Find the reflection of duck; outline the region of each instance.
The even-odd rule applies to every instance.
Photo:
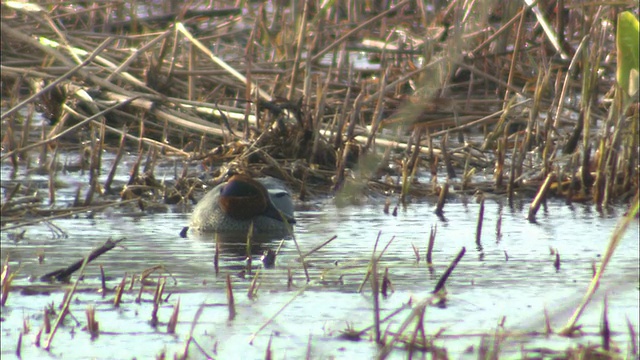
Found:
[[[287,233],[287,227],[285,220],[290,224],[295,224],[293,204],[290,194],[281,182],[273,178],[262,178],[254,179],[246,175],[234,175],[227,182],[216,186],[202,198],[193,211],[190,227],[197,231],[208,232],[247,232],[252,221],[256,232],[270,232]]]

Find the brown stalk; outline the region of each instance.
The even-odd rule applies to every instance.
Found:
[[[545,198],[551,184],[551,182],[554,176],[552,173],[549,173],[544,181],[530,206],[528,214],[528,218],[529,222],[534,223],[536,222],[536,214],[540,207],[541,203]]]
[[[607,297],[605,294],[604,301],[603,312],[602,316],[602,320],[600,328],[600,332],[602,337],[602,343],[601,345],[604,351],[611,351],[611,330],[609,326],[608,311],[608,304]]]
[[[432,256],[433,248],[437,231],[437,224],[433,226],[432,225],[430,232],[429,240],[428,242],[426,258],[427,265],[432,265]]]
[[[383,297],[387,297],[389,291],[393,292],[395,291],[392,283],[389,276],[389,270],[386,266],[382,281],[381,290]]]
[[[103,299],[106,295],[107,290],[106,285],[106,279],[103,265],[101,264],[99,265],[101,277],[101,291],[102,297]]]
[[[395,240],[395,236],[392,236],[378,256],[376,261],[379,261],[393,241]],[[367,272],[365,276],[365,277],[359,287],[357,292],[360,293],[368,280],[371,274],[371,270],[367,268]],[[376,240],[374,246],[373,253],[375,253],[382,233],[382,231],[379,231],[377,235]]]
[[[151,319],[150,323],[153,328],[157,327],[159,320],[157,315],[159,310],[160,304],[162,300],[162,296],[164,289],[166,278],[164,277],[159,277],[154,295],[152,312],[151,315]]]
[[[56,333],[58,328],[66,316],[69,312],[69,307],[74,294],[77,287],[81,279],[84,272],[86,266],[89,262],[90,254],[84,258],[80,268],[80,273],[78,277],[74,283],[71,289],[69,289],[65,296],[60,313],[53,326],[52,330],[44,344],[43,348],[48,351],[49,351],[53,339]]]
[[[337,239],[337,235],[334,235],[329,239],[305,253],[302,257],[303,259],[309,256],[322,248],[330,243],[334,240]]]
[[[126,281],[127,277],[127,276],[126,272],[125,274],[119,285],[116,287],[116,291],[113,304],[116,308],[120,306],[120,304]]]
[[[19,334],[17,343],[16,348],[16,355],[20,360],[21,356],[21,350],[23,334],[21,331]]]
[[[510,172],[509,177],[509,181],[507,187],[507,196],[510,209],[513,208],[513,203],[514,197],[516,172],[517,154],[519,134],[516,134],[514,142],[514,146],[511,157],[511,164],[509,172]]]
[[[412,249],[413,249],[416,260],[416,264],[419,264],[420,259],[420,255],[419,250],[413,243],[411,243]]]
[[[445,204],[446,198],[448,194],[449,186],[449,180],[447,179],[443,187],[441,188],[437,203],[436,209],[435,212],[437,216],[442,218],[444,215],[443,209]]]
[[[72,69],[47,85],[38,92],[34,94],[0,115],[0,120],[4,119],[16,112],[24,106],[51,90],[59,84],[72,76],[77,72],[80,71],[90,63],[116,39],[113,37],[109,37],[102,42],[85,60],[78,65],[73,67]],[[14,29],[9,32],[13,33]],[[4,21],[3,26],[4,28]]]
[[[299,66],[301,62],[301,56],[303,48],[303,41],[307,32],[307,21],[309,14],[309,2],[305,2],[301,17],[300,18],[300,25],[296,42],[297,46],[293,64],[291,72],[291,79],[287,95],[287,99],[293,100],[299,73]]]
[[[143,284],[141,280],[139,292],[135,300],[135,303],[140,304],[141,302],[141,297],[144,290],[144,282]]]
[[[88,305],[86,311],[85,311],[87,319],[87,331],[88,331],[90,335],[92,340],[98,337],[99,333],[99,323],[100,322],[96,321],[95,314],[95,309],[92,305]]]
[[[335,48],[345,41],[353,35],[370,24],[377,21],[382,18],[400,9],[411,2],[410,0],[405,0],[386,10],[368,20],[364,21],[354,29],[348,32],[342,36],[325,48],[317,53],[311,58],[311,62],[315,63],[327,53]]]
[[[6,153],[1,156],[0,159],[4,160],[6,158],[10,156],[14,153],[26,152],[27,150],[49,144],[57,140],[63,136],[72,132],[91,122],[97,118],[101,117],[106,114],[113,110],[124,106],[128,104],[135,99],[129,99],[109,107],[87,118],[57,134],[42,141],[37,142],[19,149],[14,150]],[[97,123],[98,125],[101,123]]]
[[[481,200],[480,205],[478,218],[476,230],[476,243],[480,248],[481,244],[482,226],[483,226],[484,212],[485,205],[484,204],[485,201],[484,196]]]
[[[82,269],[84,263],[92,261],[103,254],[114,248],[121,242],[125,240],[124,237],[123,239],[117,240],[108,239],[105,243],[98,248],[94,250],[85,258],[74,263],[66,268],[57,270],[46,274],[40,277],[40,281],[49,281],[54,278],[59,281],[61,281],[69,277],[76,271],[79,269]]]
[[[638,354],[638,343],[637,336],[635,333],[634,327],[628,317],[626,318],[627,322],[627,325],[630,337],[630,352],[632,356],[637,356]]]
[[[377,265],[378,265],[376,256],[375,249],[373,250],[369,266],[370,282],[372,291],[373,305],[374,329],[374,340],[377,344],[381,344],[380,317],[380,311],[379,294],[380,290],[379,281],[379,277]]]
[[[466,247],[463,247],[457,255],[443,274],[436,285],[432,293],[435,294],[439,293],[444,287],[445,284],[447,280],[457,265],[464,255],[466,251]]]
[[[218,233],[216,233],[215,236],[215,245],[214,260],[213,260],[215,275],[217,276],[219,273],[219,261],[220,247]]]
[[[272,350],[271,345],[272,347],[272,342],[273,334],[271,334],[269,338],[269,339],[266,350],[265,351],[265,360],[272,360],[273,358]],[[305,10],[306,8],[306,4],[308,3],[305,3]]]
[[[299,289],[293,297],[286,303],[270,318],[255,332],[253,333],[249,339],[249,344],[252,344],[257,335],[267,326],[285,309],[300,295],[306,290],[309,285],[308,284],[303,287]]]
[[[180,299],[179,297],[175,305],[171,316],[167,325],[167,333],[170,334],[175,334],[175,330],[178,322],[178,317],[180,309]]]
[[[260,286],[260,284],[258,281],[260,275],[260,271],[259,269],[253,278],[247,291],[247,295],[249,299],[256,299],[257,293]]]
[[[232,320],[236,317],[235,303],[232,286],[231,278],[229,274],[227,274],[226,279],[226,292],[228,304],[228,309],[229,313],[228,320]]]
[[[113,164],[105,182],[104,187],[107,192],[111,192],[111,185],[116,174],[116,170],[119,163],[122,158],[124,151],[125,142],[128,129],[125,125],[122,130],[121,136],[118,149]]]
[[[251,275],[252,271],[252,241],[254,229],[254,225],[253,221],[252,221],[249,227],[248,233],[247,234],[245,251],[246,249],[246,264],[245,268],[247,272],[248,275]]]

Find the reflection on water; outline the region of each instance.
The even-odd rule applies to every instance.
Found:
[[[463,246],[468,251],[447,283],[448,299],[445,309],[429,309],[428,328],[432,333],[446,327],[445,335],[487,332],[494,328],[504,315],[510,329],[543,331],[543,309],[549,310],[554,330],[564,324],[586,290],[594,262],[598,262],[618,219],[625,210],[620,208],[605,216],[592,211],[590,206],[568,207],[560,202],[550,201],[538,217],[538,225],[526,221],[526,210],[508,208],[497,202],[487,201],[480,247],[475,241],[479,205],[472,201],[458,200],[445,206],[446,222],[436,218],[431,203],[415,203],[399,209],[397,216],[383,214],[383,203],[337,208],[329,202],[299,208],[294,235],[303,254],[336,234],[338,239],[304,259],[312,282],[307,290],[293,302],[257,340],[249,357],[262,358],[270,332],[278,331],[280,339],[273,344],[284,353],[302,355],[310,333],[320,354],[343,357],[342,351],[375,353],[375,347],[369,342],[354,344],[335,338],[348,321],[357,329],[371,325],[371,299],[357,293],[380,230],[379,251],[393,238],[382,259],[381,266],[388,269],[396,292],[381,302],[383,315],[390,313],[413,297],[417,300],[428,295],[451,260]],[[30,286],[29,278],[69,265],[109,238],[126,238],[122,246],[102,256],[89,266],[83,284],[99,284],[101,264],[110,279],[109,286],[115,286],[125,274],[138,274],[151,266],[162,265],[178,282],[167,289],[182,299],[181,323],[177,331],[184,335],[199,305],[210,304],[197,328],[202,341],[210,345],[217,341],[220,354],[236,355],[237,348],[245,346],[247,338],[294,296],[296,291],[307,284],[293,239],[283,241],[275,268],[260,271],[260,299],[252,302],[242,295],[253,277],[240,274],[246,266],[246,238],[242,236],[222,236],[218,238],[220,274],[215,274],[213,262],[216,247],[213,235],[189,233],[184,239],[178,233],[188,222],[189,212],[155,213],[138,212],[129,216],[110,212],[53,221],[68,237],[54,238],[49,226],[42,224],[28,227],[23,239],[15,244],[2,232],[2,257],[9,255],[13,269],[22,266],[15,281],[17,287]],[[603,294],[608,294],[610,321],[620,344],[626,344],[629,338],[625,330],[627,317],[638,330],[638,223],[626,234],[605,275],[596,298],[581,322],[587,333],[598,334]],[[145,341],[154,339],[179,347],[184,342],[156,334],[148,325],[149,305],[135,305],[130,294],[117,320],[107,310],[113,306],[94,295],[81,294],[78,301],[88,301],[104,311],[97,316],[111,321],[101,323],[101,331],[115,331],[114,326],[138,327]],[[50,296],[22,296],[13,293],[3,314],[13,329],[20,329],[23,313],[39,324],[37,315],[44,303],[61,300],[61,293],[55,292]],[[226,274],[231,274],[237,292],[240,317],[246,320],[227,321],[224,291]],[[279,249],[281,241],[277,239],[257,239],[252,245],[254,271],[259,269],[259,255],[266,249]],[[479,337],[457,339],[444,337],[439,344],[460,355],[468,345],[479,345]],[[429,270],[424,262],[429,231],[438,225],[433,255],[434,266]],[[102,335],[99,342],[127,347],[132,340],[127,337]],[[12,352],[16,333],[3,331],[2,354]],[[547,342],[535,340],[537,346],[568,346],[570,340],[552,338]],[[152,346],[134,354],[141,357],[156,355],[161,346]],[[560,268],[556,270],[550,248],[560,254]],[[287,288],[287,269],[293,272],[294,288]],[[496,225],[501,216],[501,236],[497,236]],[[413,247],[418,249],[421,259],[417,262]],[[37,260],[39,252],[45,255],[41,265]],[[598,341],[595,336],[578,341]],[[224,333],[215,330],[219,325],[226,329]],[[130,316],[133,309],[143,315]],[[166,309],[165,322],[171,311]]]
[[[430,335],[445,329],[435,344],[446,347],[453,358],[465,357],[464,349],[479,345],[481,337],[472,334],[491,333],[504,316],[509,330],[544,331],[544,309],[548,310],[554,331],[563,326],[582,297],[619,218],[626,209],[613,207],[607,214],[598,213],[589,205],[568,205],[551,199],[539,212],[537,225],[525,220],[529,200],[517,201],[513,209],[500,199],[487,200],[480,242],[475,243],[479,205],[464,195],[447,202],[443,219],[436,217],[432,200],[418,201],[399,208],[396,216],[383,213],[384,199],[359,206],[336,207],[330,200],[299,205],[296,215],[295,240],[257,235],[251,245],[251,275],[247,271],[245,235],[222,235],[218,237],[218,275],[214,266],[216,243],[214,235],[189,232],[185,238],[179,232],[188,224],[191,205],[167,206],[162,212],[130,206],[55,220],[1,233],[1,257],[9,259],[12,270],[19,269],[14,282],[14,289],[37,289],[43,285],[30,280],[75,262],[109,239],[126,238],[119,246],[89,264],[80,288],[99,289],[101,264],[104,269],[108,288],[114,288],[122,279],[159,265],[175,280],[167,283],[167,293],[173,294],[160,311],[160,321],[166,324],[177,296],[182,300],[177,338],[149,325],[153,286],[148,287],[141,304],[134,303],[140,285],[123,295],[123,305],[115,311],[112,304],[113,292],[103,297],[93,291],[77,293],[72,311],[80,323],[68,324],[55,341],[53,354],[71,358],[79,346],[84,356],[100,357],[104,348],[115,349],[114,358],[150,358],[166,347],[169,355],[183,351],[184,341],[200,304],[206,304],[194,333],[200,344],[211,351],[215,347],[220,358],[236,357],[240,348],[245,358],[263,358],[271,334],[277,357],[304,358],[310,335],[314,357],[373,357],[377,350],[370,341],[352,342],[337,338],[348,325],[360,330],[372,324],[372,301],[367,284],[364,295],[358,293],[379,233],[378,251],[387,246],[379,268],[388,270],[395,292],[380,302],[383,317],[412,300],[416,302],[428,295],[455,255],[465,246],[466,254],[447,282],[447,306],[429,309],[425,327]],[[604,293],[608,296],[610,321],[615,340],[623,351],[628,343],[627,318],[638,332],[638,220],[624,237],[600,285],[596,296],[580,323],[588,336],[580,338],[512,338],[502,349],[517,358],[521,347],[555,347],[559,350],[576,343],[597,343]],[[2,313],[2,355],[13,354],[25,318],[34,329],[42,325],[42,309],[46,304],[62,302],[62,288],[48,285],[46,294],[29,296],[13,291]],[[73,337],[70,327],[81,329],[84,323],[82,312],[88,304],[95,305],[102,335],[92,343],[84,331]],[[76,173],[64,177],[66,185],[58,190],[57,207],[72,201],[78,186],[89,176]],[[238,318],[228,322],[225,278],[229,273],[235,293]],[[36,174],[18,174],[17,178],[27,178],[23,185],[46,193],[48,177]],[[261,269],[259,257],[266,250],[279,250],[274,269]],[[432,268],[424,263],[429,233],[437,227]],[[252,346],[247,348],[248,338],[290,301],[290,305],[257,336]],[[309,284],[299,258],[335,235],[338,239],[304,258]],[[258,298],[252,301],[245,295],[254,276],[258,276]],[[22,349],[26,357],[39,357],[46,353],[30,344]],[[159,167],[157,178],[172,178],[175,168]],[[390,329],[396,329],[409,313],[407,309],[394,318]],[[2,172],[3,185],[12,183],[4,162]],[[552,252],[559,254],[560,268],[555,268]],[[120,174],[115,182],[126,183],[127,174]],[[392,356],[406,359],[406,353],[397,350]],[[110,156],[104,154],[105,169],[109,169]],[[22,238],[14,235],[26,229]],[[477,359],[477,352],[465,355]],[[421,258],[417,262],[414,247]]]

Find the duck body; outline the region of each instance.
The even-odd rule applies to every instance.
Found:
[[[200,232],[215,232],[238,233],[247,232],[253,221],[255,233],[279,233],[286,234],[288,230],[285,221],[291,224],[295,224],[293,203],[290,193],[280,181],[274,178],[258,178],[254,179],[246,175],[234,175],[225,183],[217,185],[202,198],[195,207],[192,216],[190,228]]]

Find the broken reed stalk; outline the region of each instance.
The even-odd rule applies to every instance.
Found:
[[[151,319],[150,323],[153,328],[156,328],[159,322],[158,315],[160,304],[162,300],[162,296],[164,288],[166,281],[166,277],[159,276],[155,292],[154,291],[153,307],[151,315]]]
[[[96,319],[95,314],[95,309],[92,305],[88,305],[86,311],[85,310],[87,321],[87,331],[88,331],[90,335],[92,340],[98,337],[99,333],[99,323]]]
[[[416,345],[416,340],[418,335],[420,333],[423,347],[427,345],[426,333],[424,327],[424,318],[426,311],[426,307],[421,307],[423,308],[419,308],[420,311],[417,317],[416,325],[412,335],[411,340],[408,344],[408,351],[413,353],[413,350],[417,348]]]
[[[260,269],[259,269],[253,278],[247,291],[247,295],[249,299],[255,299],[259,288],[260,287],[260,283],[258,281],[259,278],[261,273]]]
[[[10,291],[12,282],[19,270],[22,265],[15,271],[12,274],[10,270],[9,259],[8,254],[4,263],[2,272],[1,289],[1,294],[2,298],[0,302],[2,307],[4,307],[8,298]]]
[[[101,276],[101,291],[102,297],[103,299],[106,295],[107,290],[106,283],[106,279],[103,265],[101,264],[99,265]]]
[[[246,254],[246,264],[245,268],[248,275],[252,275],[252,241],[254,229],[254,224],[252,220],[251,222],[248,231],[246,241],[246,248],[245,246]]]
[[[416,244],[411,243],[412,249],[413,249],[416,260],[416,264],[419,264],[420,260],[420,254],[419,249],[414,245]]]
[[[377,344],[380,344],[381,339],[380,322],[380,314],[379,293],[380,289],[379,282],[378,265],[376,255],[374,250],[371,256],[368,273],[371,274],[370,278],[370,282],[372,291],[373,305],[374,331],[374,339]]]
[[[264,360],[273,360],[272,347],[272,343],[273,333],[272,333],[269,338],[269,339],[265,352]],[[305,9],[307,3],[305,1]]]
[[[302,256],[303,259],[309,256],[315,252],[319,250],[330,243],[334,240],[337,239],[337,235],[332,236],[332,237],[321,244],[315,247],[306,253]]]
[[[233,292],[231,279],[230,274],[227,274],[226,279],[226,293],[228,305],[228,309],[229,313],[228,320],[232,320],[236,317],[235,302]]]
[[[311,360],[312,358],[312,334],[310,333],[308,337],[307,345],[307,349],[305,357],[305,360]]]
[[[444,186],[441,188],[435,212],[439,217],[442,217],[444,214],[443,210],[445,203],[446,198],[449,190],[449,180],[448,178],[445,182]]]
[[[611,343],[611,330],[609,326],[608,313],[608,305],[607,296],[605,293],[604,300],[602,318],[601,326],[600,327],[600,331],[602,338],[602,349],[606,351],[610,351]]]
[[[111,185],[115,176],[118,165],[121,160],[124,153],[124,149],[126,137],[128,129],[126,125],[125,125],[122,130],[121,136],[117,152],[112,166],[110,171],[104,184],[104,188],[107,192],[111,192]]]
[[[23,332],[21,332],[23,331],[19,332],[18,340],[16,348],[16,355],[19,360],[21,357],[21,348],[22,344]]]
[[[62,281],[70,276],[76,271],[84,266],[85,261],[90,262],[105,253],[114,248],[116,245],[125,240],[124,237],[123,239],[117,240],[108,239],[103,245],[96,249],[91,251],[91,253],[85,258],[74,263],[66,268],[57,270],[46,274],[40,277],[40,281],[49,281],[53,278],[59,281]]]
[[[432,264],[432,256],[433,248],[437,231],[437,223],[436,225],[431,227],[429,239],[427,249],[426,259],[427,265],[431,266]]]
[[[420,314],[424,311],[424,309],[438,299],[436,295],[431,295],[414,305],[411,312],[408,317],[404,320],[391,339],[385,343],[383,347],[379,348],[376,358],[379,359],[385,359],[390,353],[394,347],[394,345],[398,340],[404,333],[408,326],[417,318],[419,318]],[[398,310],[405,310],[408,305],[405,305]],[[385,320],[390,317],[388,316]]]
[[[476,244],[481,247],[481,240],[483,221],[484,215],[484,211],[485,205],[484,207],[485,200],[483,196],[480,202],[480,205],[478,218],[476,232]]]
[[[501,229],[502,219],[503,218],[502,213],[502,206],[500,206],[499,209],[498,214],[498,218],[496,222],[496,242],[499,242],[502,237]]]
[[[119,285],[116,287],[116,291],[113,303],[116,308],[120,306],[120,304],[122,296],[124,290],[127,277],[126,271],[125,274]]]
[[[194,332],[199,319],[203,312],[206,303],[202,303],[198,308],[191,323],[191,325],[188,338],[185,344],[185,347],[183,353],[182,359],[187,359],[188,357],[188,353],[189,347],[192,341],[194,341],[193,334]],[[213,357],[209,356],[206,357],[209,359],[213,359]]]
[[[53,315],[52,310],[48,309],[50,308],[45,307],[44,311],[43,322],[43,326],[45,334],[49,334],[51,331],[51,326],[50,315]]]
[[[635,197],[632,202],[627,215],[619,221],[617,226],[612,235],[606,249],[596,275],[592,279],[586,292],[580,304],[563,329],[559,333],[562,335],[570,336],[576,329],[576,324],[582,313],[594,294],[597,287],[606,267],[611,259],[624,234],[629,226],[635,219],[639,210],[639,193],[636,193]]]
[[[136,305],[141,303],[141,299],[143,292],[144,288],[144,284],[141,280],[140,285],[140,287],[139,292],[135,300]]]
[[[362,292],[362,290],[365,285],[369,279],[369,277],[371,274],[371,270],[369,267],[365,276],[357,291],[358,293]],[[392,236],[392,237],[388,242],[380,253],[377,258],[377,261],[379,261],[393,241],[395,240],[395,236]],[[382,232],[381,229],[378,233],[374,247],[373,251],[375,254],[377,247]]]
[[[507,195],[509,207],[513,209],[513,204],[515,188],[516,170],[518,142],[519,137],[519,133],[516,133],[514,141],[514,145],[513,150],[511,156],[511,163],[510,168],[509,179],[507,187]]]
[[[638,342],[636,333],[632,324],[628,317],[626,317],[627,323],[627,327],[629,332],[630,338],[630,349],[629,353],[635,357],[638,355]]]
[[[62,308],[57,319],[53,326],[52,330],[44,344],[44,349],[49,351],[52,341],[56,333],[58,328],[68,313],[70,304],[76,289],[83,274],[86,266],[89,262],[90,255],[87,255],[84,259],[81,265],[79,275],[69,292],[68,292],[62,305]]]
[[[180,309],[180,297],[178,297],[178,299],[175,305],[174,306],[172,314],[168,322],[167,327],[167,333],[170,334],[175,334],[176,327],[178,322],[178,317]]]
[[[308,270],[307,265],[305,261],[305,259],[300,249],[299,245],[295,236],[291,230],[290,228],[289,230],[289,234],[290,234],[295,246],[302,265],[307,283],[311,281]],[[288,229],[291,226],[287,224]]]
[[[283,311],[300,295],[305,291],[309,285],[310,284],[306,284],[306,285],[299,289],[293,297],[286,303],[270,318],[255,332],[250,336],[249,340],[249,344],[253,344],[253,341],[260,332],[267,326]]]
[[[530,206],[528,214],[528,221],[532,223],[536,223],[536,215],[542,202],[545,198],[551,184],[552,178],[553,180],[554,174],[550,172],[546,177],[537,194]]]
[[[215,236],[215,245],[214,260],[213,260],[215,275],[217,276],[219,273],[219,261],[220,247],[218,233],[216,233]]]
[[[385,271],[383,276],[381,288],[381,292],[384,297],[388,296],[389,291],[393,292],[395,291],[392,283],[389,276],[389,268],[385,266]]]
[[[446,270],[441,277],[432,292],[434,294],[436,294],[442,290],[447,280],[457,265],[464,255],[466,251],[466,247],[462,247],[462,248],[458,254],[454,259]]]

